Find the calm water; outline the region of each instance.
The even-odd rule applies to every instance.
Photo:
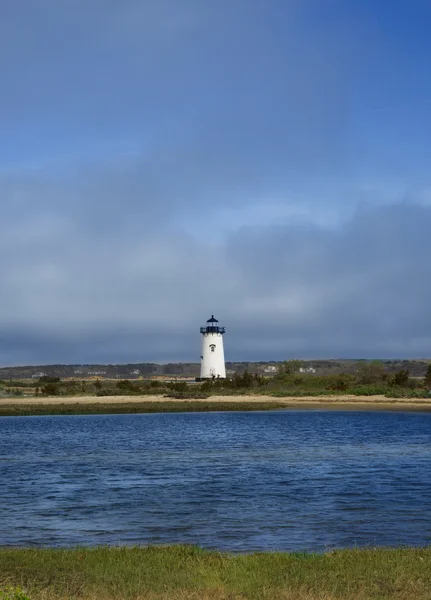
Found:
[[[355,545],[422,545],[431,543],[431,415],[406,413],[312,412],[275,412],[0,418],[0,545],[152,544],[187,543],[234,551],[273,549],[317,551]]]

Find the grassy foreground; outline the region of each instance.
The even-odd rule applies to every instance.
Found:
[[[321,555],[312,554],[262,553],[235,556],[184,546],[170,547],[73,549],[67,550],[37,549],[4,549],[0,553],[0,600],[48,600],[67,599],[98,600],[226,600],[231,599],[270,600],[386,600],[429,600],[431,596],[431,549],[376,549],[336,551]]]

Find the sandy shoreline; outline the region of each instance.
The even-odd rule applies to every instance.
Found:
[[[33,405],[54,406],[59,405],[120,404],[165,403],[173,402],[177,404],[191,402],[235,404],[239,403],[276,404],[281,407],[292,408],[319,408],[344,410],[410,410],[431,411],[431,399],[403,398],[391,399],[384,396],[355,396],[349,395],[329,396],[279,397],[256,395],[218,396],[212,396],[205,400],[175,399],[167,398],[160,395],[142,396],[128,396],[96,396],[54,397],[0,398],[0,405],[26,406]]]

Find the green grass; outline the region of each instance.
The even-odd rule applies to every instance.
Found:
[[[329,396],[328,401],[320,400],[313,403],[302,403],[300,397],[292,398],[292,402],[288,402],[289,396],[278,396],[285,402],[277,401],[277,396],[273,396],[274,401],[253,401],[247,402],[199,400],[177,402],[173,400],[168,401],[109,403],[80,403],[78,397],[76,403],[36,404],[10,404],[0,405],[0,416],[28,416],[61,415],[119,414],[164,413],[239,411],[262,411],[286,409],[305,410],[317,408],[328,410],[381,410],[431,412],[431,405],[413,405],[398,403],[396,399],[389,398],[382,402],[366,404],[362,403],[356,404],[352,401],[340,402],[332,402]]]
[[[199,600],[245,599],[258,600],[429,600],[431,596],[431,549],[375,549],[338,551],[320,555],[312,554],[260,553],[249,555],[232,555],[204,551],[196,547],[174,546],[173,547],[73,549],[69,550],[35,549],[0,550],[0,589],[19,587],[22,592],[5,592],[4,600],[55,600],[59,599],[106,600],[180,600],[188,598]]]
[[[120,403],[97,403],[91,404],[79,403],[77,398],[76,404],[10,404],[0,405],[0,416],[26,416],[49,415],[68,415],[142,413],[183,412],[239,411],[272,410],[285,408],[285,405],[279,402],[222,402],[206,400],[177,402],[173,401]]]

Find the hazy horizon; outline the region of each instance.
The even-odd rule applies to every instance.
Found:
[[[192,364],[199,365],[200,361],[196,359],[188,361],[147,361],[124,363],[53,363],[31,364],[21,364],[1,365],[0,369],[30,368],[69,367],[107,366],[118,367],[126,365],[131,367],[143,364],[165,365],[170,364]],[[431,357],[419,357],[408,359],[402,357],[390,358],[385,357],[377,358],[364,358],[358,357],[350,358],[331,357],[327,358],[311,358],[303,359],[289,358],[285,360],[299,361],[301,363],[317,363],[322,361],[339,362],[384,362],[388,361],[395,362],[400,362],[406,360],[410,362],[427,362],[431,360]],[[284,362],[284,360],[255,360],[251,361],[241,360],[234,360],[226,359],[227,364],[232,363],[269,364],[274,363],[278,364]]]

